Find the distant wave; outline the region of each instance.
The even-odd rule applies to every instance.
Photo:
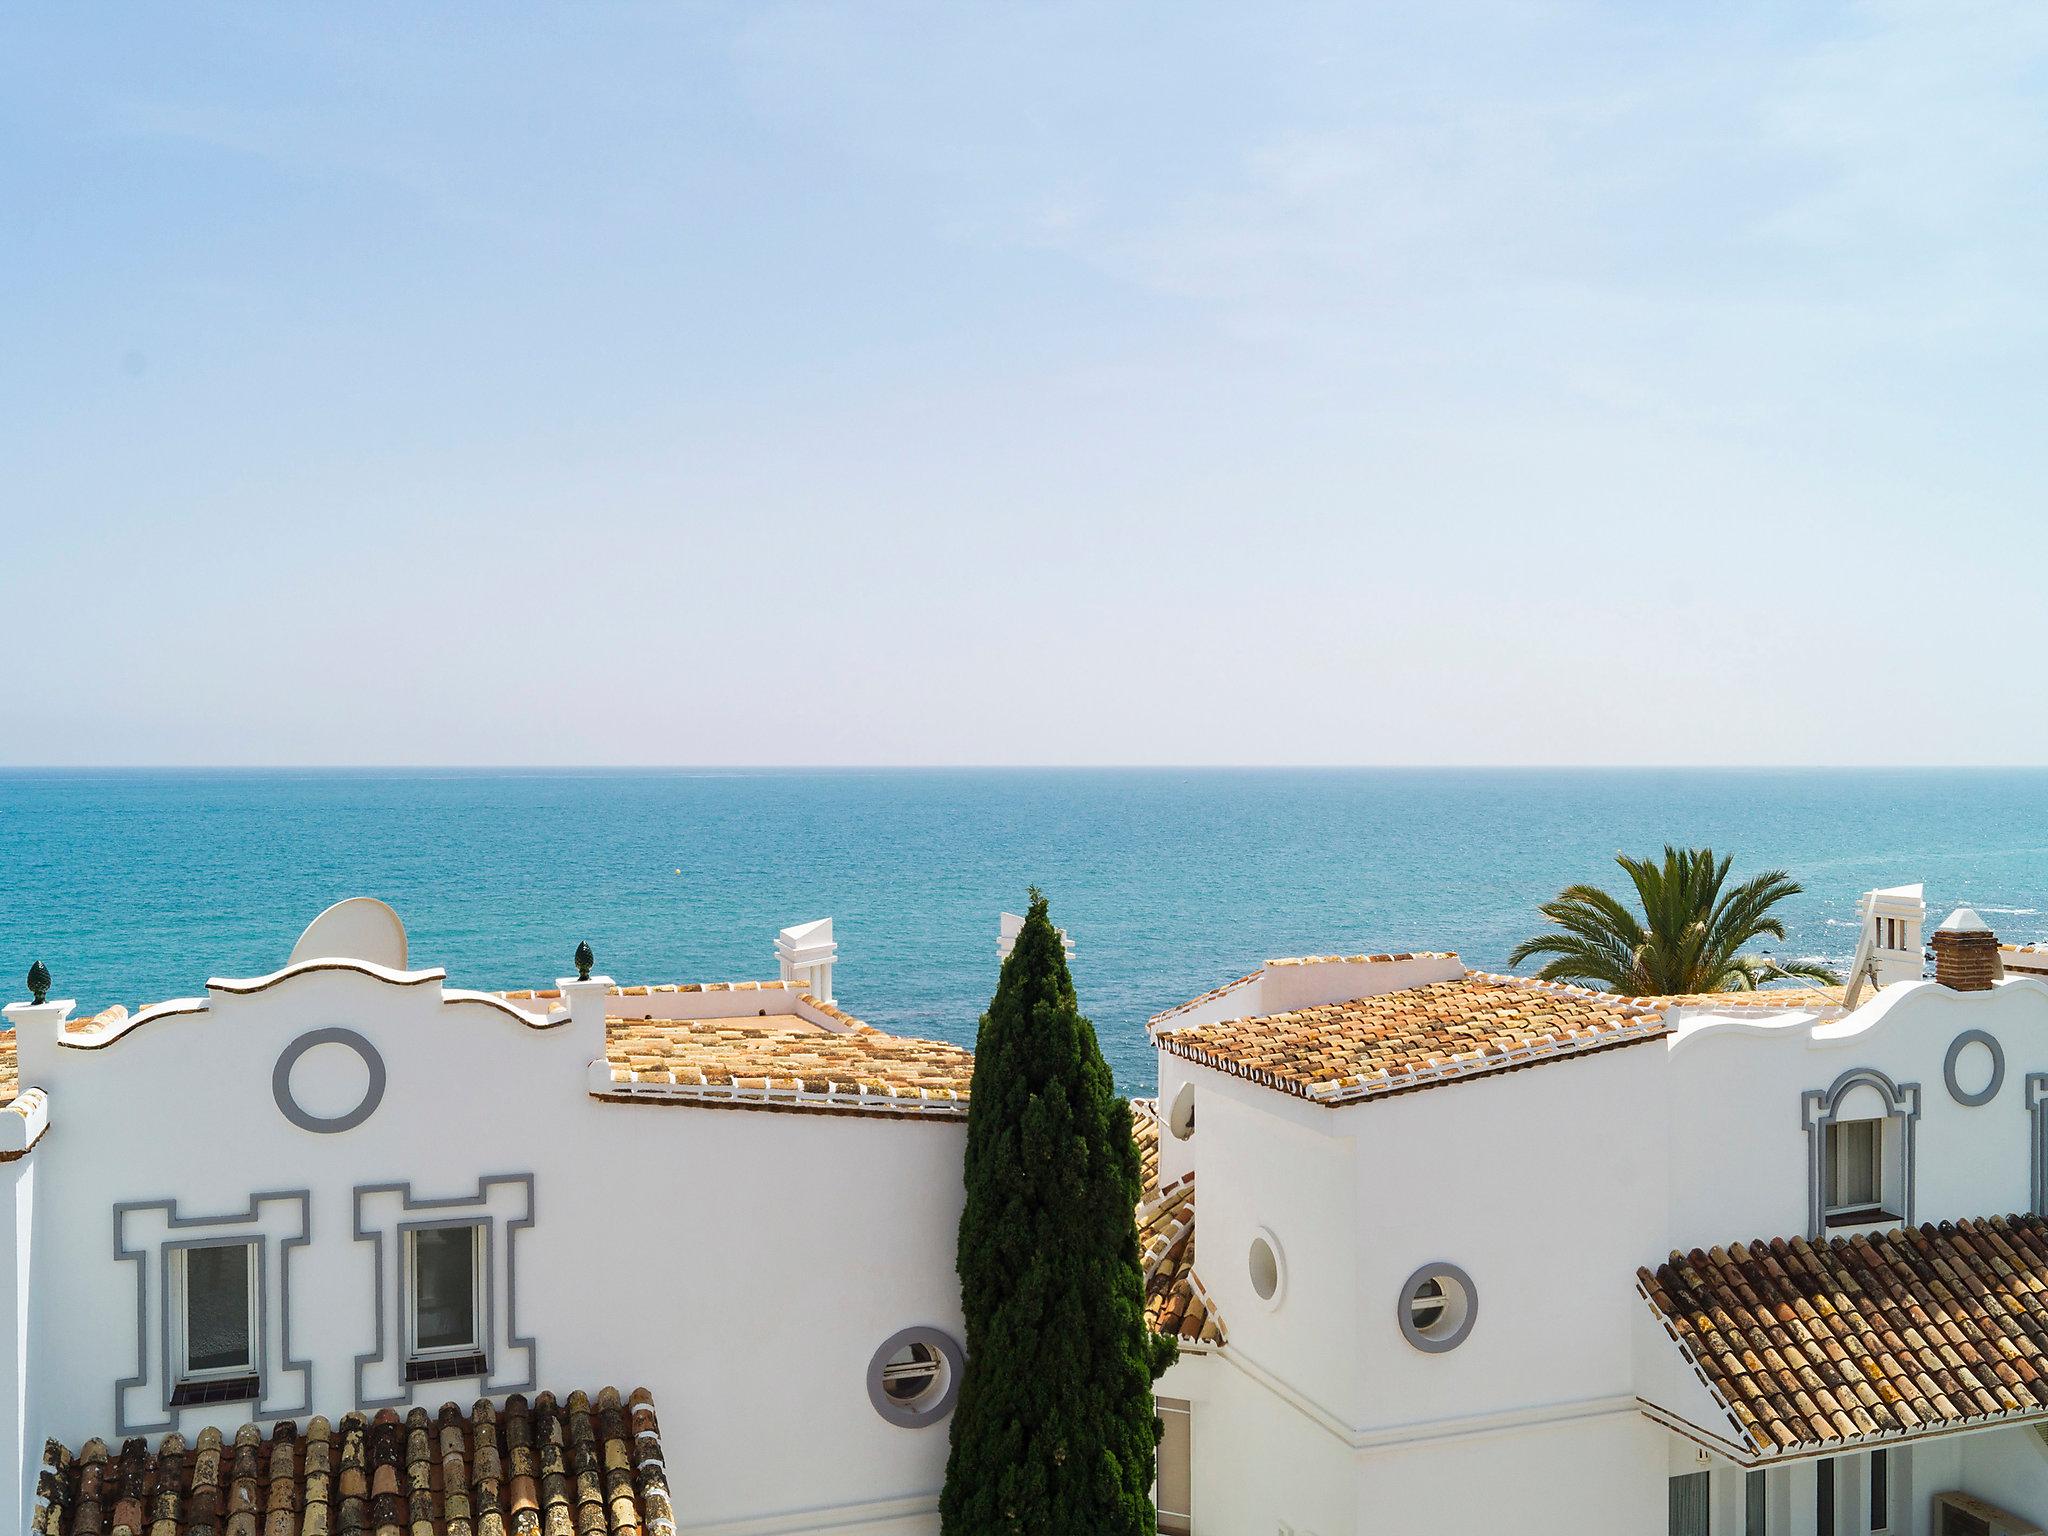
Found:
[[[2040,909],[1978,905],[1973,909],[1981,914],[2016,915],[2040,915]]]

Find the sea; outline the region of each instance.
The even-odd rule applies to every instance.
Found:
[[[1694,844],[1732,855],[1737,875],[1782,868],[1805,888],[1781,908],[1788,935],[1775,953],[1845,963],[1855,947],[1854,902],[1868,887],[1923,881],[1933,916],[1970,904],[2008,940],[2048,938],[2048,770],[1119,769],[763,770],[0,770],[0,994],[27,996],[20,979],[38,958],[84,1011],[199,994],[208,977],[257,975],[281,966],[306,921],[338,898],[368,893],[392,903],[407,925],[414,965],[446,967],[452,985],[497,989],[553,984],[582,940],[620,983],[772,978],[777,930],[823,916],[835,920],[840,1006],[884,1029],[970,1044],[996,982],[998,913],[1022,911],[1036,885],[1073,941],[1076,986],[1123,1092],[1150,1093],[1156,1076],[1144,1024],[1150,1015],[1282,955],[1453,948],[1472,966],[1499,970],[1516,943],[1543,928],[1537,905],[1575,881],[1624,886],[1614,855]]]

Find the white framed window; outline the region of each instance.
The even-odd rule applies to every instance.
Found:
[[[174,1294],[170,1311],[173,1369],[178,1385],[243,1381],[256,1377],[260,1288],[257,1270],[257,1243],[242,1240],[184,1245],[174,1251],[171,1269]]]
[[[1744,1536],[1769,1536],[1768,1497],[1767,1473],[1760,1468],[1745,1473],[1744,1494]]]
[[[1192,1405],[1187,1399],[1155,1398],[1155,1407],[1163,1428],[1156,1454],[1155,1497],[1158,1530],[1162,1536],[1189,1536],[1193,1529],[1192,1498]]]
[[[1868,1496],[1869,1530],[1873,1533],[1889,1533],[1894,1529],[1891,1518],[1892,1494],[1890,1483],[1891,1466],[1888,1450],[1878,1449],[1870,1452],[1868,1472],[1869,1478]]]
[[[1865,1119],[1829,1122],[1826,1133],[1825,1214],[1831,1225],[1863,1219],[1874,1220],[1885,1218],[1887,1128],[1889,1119]]]
[[[482,1223],[459,1223],[417,1227],[407,1232],[405,1246],[405,1279],[407,1302],[406,1350],[408,1362],[467,1362],[482,1354],[484,1333]]]

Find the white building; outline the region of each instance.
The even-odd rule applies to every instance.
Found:
[[[613,1531],[931,1532],[962,1327],[953,1262],[970,1053],[873,1031],[832,1007],[830,927],[793,930],[778,947],[786,979],[725,986],[616,987],[601,975],[538,993],[489,994],[450,987],[441,969],[412,968],[399,920],[383,904],[357,899],[323,913],[276,973],[208,982],[199,996],[80,1021],[66,1002],[9,1006],[0,1056],[0,1212],[14,1243],[0,1298],[8,1344],[0,1356],[0,1530],[27,1527],[49,1438],[72,1454],[45,1481],[43,1528],[64,1536],[132,1530],[134,1536]],[[445,1398],[513,1403],[503,1426],[437,1412]],[[631,1414],[597,1397],[606,1386],[649,1391]],[[164,1483],[181,1481],[178,1509],[157,1507]],[[598,1403],[577,1419],[572,1389]]]
[[[361,900],[324,913],[272,976],[208,982],[204,996],[76,1022],[63,1002],[11,1005],[0,1069],[0,1204],[16,1245],[1,1291],[0,1503],[51,1536],[665,1532],[931,1534],[962,1331],[953,1266],[969,1057],[957,1048],[879,1034],[834,1006],[829,924],[785,931],[776,982],[619,988],[600,976],[537,993],[469,993],[410,963],[396,917]],[[2011,1533],[2048,1517],[2048,953],[2007,948],[1960,912],[1933,935],[1935,977],[1924,979],[1918,888],[1865,898],[1865,947],[1850,988],[1637,1000],[1468,971],[1448,953],[1280,960],[1155,1018],[1160,1098],[1137,1109],[1149,1185],[1139,1215],[1152,1320],[1183,1352],[1162,1382],[1161,1529],[1224,1536],[1370,1536],[1374,1533]]]
[[[1923,979],[1919,888],[1865,898],[1865,944],[1851,988],[1637,1000],[1467,971],[1449,954],[1281,960],[1153,1020],[1160,1058],[1159,1176],[1201,1213],[1194,1268],[1205,1303],[1228,1322],[1223,1340],[1188,1347],[1159,1387],[1190,1433],[1188,1480],[1161,1493],[1191,1500],[1195,1530],[1328,1536],[1419,1531],[1696,1536],[2016,1532],[2048,1521],[2048,980],[2048,955],[2000,948],[1972,913],[1958,913],[1934,935],[1935,979]]]

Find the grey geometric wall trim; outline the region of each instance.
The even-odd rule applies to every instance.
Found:
[[[275,1063],[272,1078],[273,1098],[279,1110],[291,1124],[315,1134],[337,1134],[363,1124],[378,1108],[387,1084],[387,1068],[381,1055],[367,1038],[356,1031],[341,1027],[326,1027],[303,1033],[288,1044]],[[316,1116],[299,1105],[291,1091],[290,1076],[299,1059],[313,1048],[325,1044],[339,1044],[352,1050],[364,1062],[369,1078],[363,1098],[355,1107],[337,1116]]]
[[[254,1342],[258,1397],[248,1411],[256,1422],[301,1416],[309,1412],[313,1401],[313,1362],[292,1356],[291,1251],[310,1242],[310,1190],[265,1191],[251,1196],[247,1212],[193,1217],[181,1214],[176,1199],[120,1202],[113,1207],[114,1261],[134,1263],[136,1287],[136,1372],[115,1384],[115,1427],[120,1437],[160,1433],[177,1429],[180,1411],[170,1403],[176,1385],[171,1350],[171,1275],[175,1254],[189,1248],[247,1242],[257,1249],[257,1336]],[[158,1418],[129,1415],[129,1394],[149,1388],[154,1381]],[[266,1207],[281,1207],[285,1217],[296,1206],[296,1229],[267,1230]],[[272,1315],[279,1320],[279,1362],[274,1372],[269,1364]],[[280,1384],[296,1376],[303,1387],[291,1400],[279,1401]],[[149,1293],[153,1282],[156,1290],[156,1348],[151,1349]],[[207,1236],[173,1237],[180,1233],[209,1232]]]
[[[2048,1216],[2048,1096],[2048,1072],[2031,1072],[2026,1075],[2024,1082],[2026,1104],[2031,1121],[2031,1150],[2030,1207],[2033,1214]]]
[[[1916,1138],[1921,1090],[1917,1083],[1896,1084],[1877,1068],[1859,1067],[1842,1072],[1826,1090],[1805,1090],[1801,1096],[1802,1124],[1808,1137],[1808,1238],[1815,1241],[1825,1237],[1825,1162],[1826,1130],[1836,1119],[1842,1100],[1858,1086],[1873,1087],[1886,1102],[1886,1118],[1899,1120],[1903,1161],[1902,1220],[1906,1226],[1914,1225],[1916,1189]]]
[[[2002,1047],[1997,1039],[1981,1029],[1969,1029],[1958,1034],[1947,1049],[1943,1069],[1946,1088],[1953,1099],[1965,1107],[1980,1107],[1996,1096],[2002,1086],[2005,1073],[2005,1060]],[[1956,1073],[1957,1065],[1962,1051],[1972,1044],[1981,1044],[1987,1047],[1991,1055],[1993,1066],[1991,1076],[1985,1087],[1974,1094],[1965,1093],[1960,1087]]]
[[[403,1244],[407,1233],[429,1227],[477,1226],[484,1232],[484,1332],[485,1375],[476,1388],[480,1395],[494,1396],[534,1390],[537,1380],[537,1343],[518,1332],[518,1235],[535,1225],[535,1174],[484,1175],[474,1196],[414,1198],[410,1181],[354,1187],[354,1240],[372,1244],[376,1349],[355,1356],[354,1404],[361,1410],[410,1406],[416,1384],[404,1382],[405,1320],[410,1301],[404,1294]],[[501,1316],[498,1306],[496,1276],[501,1262],[505,1276],[505,1305]],[[370,1379],[381,1368],[395,1390],[377,1393]],[[372,1206],[389,1206],[388,1216],[372,1220]],[[429,1383],[429,1391],[444,1391],[446,1381]]]

